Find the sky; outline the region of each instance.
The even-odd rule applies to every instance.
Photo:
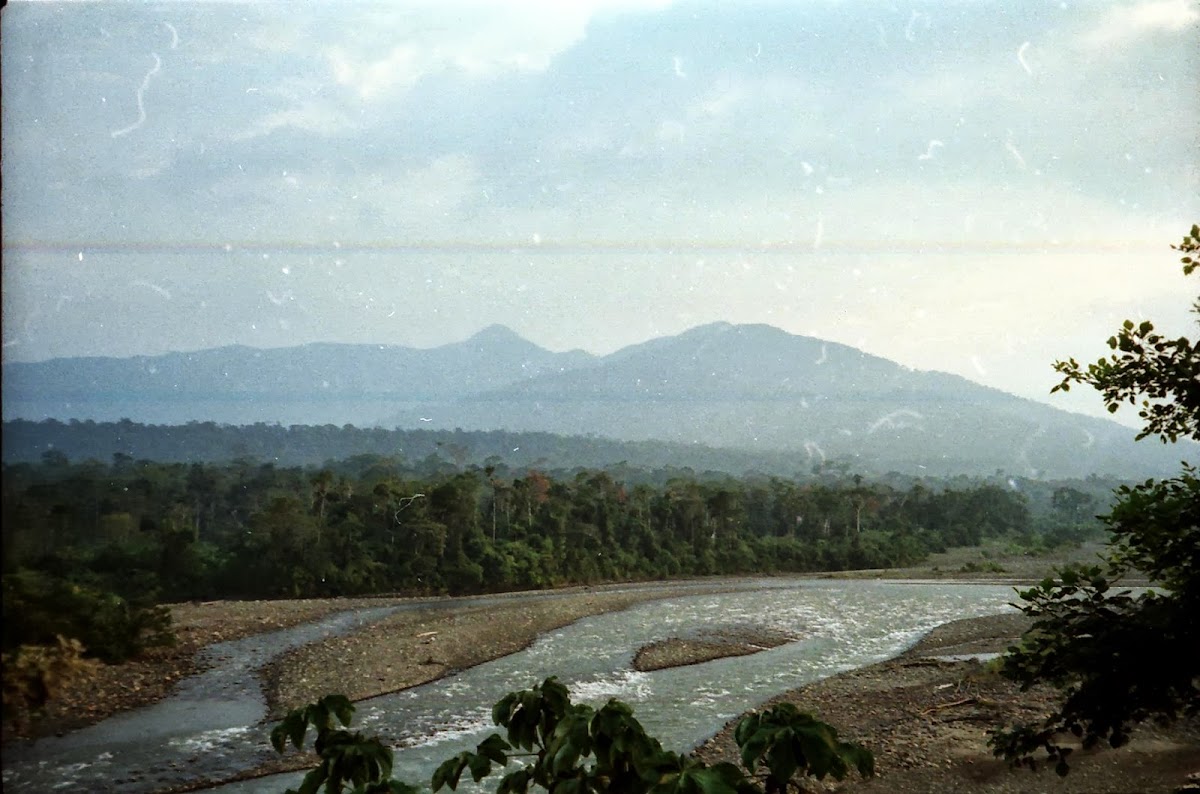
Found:
[[[3,356],[6,362],[86,355],[129,356],[239,344],[272,348],[321,341],[435,346],[501,322],[544,348],[601,353],[710,322],[759,323],[851,345],[912,367],[944,371],[1073,410],[1102,411],[1094,394],[1049,398],[1056,358],[1095,359],[1121,320],[1150,318],[1170,333],[1195,333],[1189,285],[1171,248],[1200,214],[1200,3],[1189,0],[1126,2],[799,0],[769,3],[612,0],[489,2],[16,2],[2,14]]]

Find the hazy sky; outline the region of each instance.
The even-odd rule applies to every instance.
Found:
[[[433,346],[500,322],[547,348],[601,352],[712,321],[757,322],[850,344],[912,366],[950,371],[1016,393],[1046,399],[1056,356],[1094,357],[1121,319],[1148,317],[1176,332],[1196,331],[1186,309],[1195,293],[1169,247],[1200,215],[1200,4],[1190,0],[1135,2],[641,2],[616,0],[438,3],[12,2],[3,12],[3,349],[6,362],[72,355],[132,355],[233,344],[280,346],[320,340]]]

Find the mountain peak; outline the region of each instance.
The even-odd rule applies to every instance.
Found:
[[[479,350],[515,349],[526,350],[540,349],[537,345],[522,336],[508,326],[495,323],[473,333],[461,342],[452,342],[447,346],[454,348],[461,347]]]
[[[684,332],[680,335],[707,335],[724,333],[739,326],[726,321],[716,321],[707,324],[696,326]]]
[[[526,339],[507,326],[500,324],[493,324],[483,328],[464,340],[447,344],[437,349],[464,351],[468,351],[472,354],[488,357],[525,357],[551,355],[549,351]]]
[[[756,323],[742,324],[720,321],[694,327],[672,338],[676,340],[698,341],[705,344],[721,340],[732,345],[810,345],[825,342],[813,338],[794,334],[769,324]]]
[[[499,343],[510,344],[514,343],[531,344],[510,328],[502,324],[492,324],[482,329],[471,336],[465,341],[475,344],[494,344]]]

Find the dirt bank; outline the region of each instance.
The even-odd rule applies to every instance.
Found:
[[[1037,717],[1048,709],[1054,694],[1043,689],[1022,693],[975,662],[945,662],[932,657],[1000,651],[1017,637],[1025,624],[1019,614],[954,622],[933,631],[911,650],[893,660],[821,681],[781,696],[835,724],[844,735],[875,750],[880,775],[873,781],[845,783],[838,790],[870,792],[1170,792],[1200,767],[1200,734],[1194,729],[1142,730],[1128,748],[1075,756],[1073,773],[1067,779],[1010,770],[992,757],[985,746],[987,729],[1001,722]],[[469,601],[452,609],[404,611],[351,636],[329,639],[279,659],[264,671],[264,686],[275,713],[329,691],[345,691],[357,699],[405,688],[523,648],[539,635],[587,616],[661,598],[743,588],[746,582],[719,580],[709,582],[577,589],[558,593],[514,595],[483,606]],[[221,602],[172,606],[180,645],[129,664],[104,669],[95,677],[64,692],[34,729],[39,736],[80,726],[163,697],[178,679],[196,671],[195,651],[206,645],[301,624],[342,610],[402,603],[402,599]],[[713,636],[679,637],[657,649],[660,665],[699,663]],[[708,760],[735,758],[728,729],[697,751]],[[720,646],[766,645],[773,640],[752,633],[714,638]]]
[[[165,697],[179,680],[200,671],[195,652],[208,645],[302,624],[342,610],[400,603],[406,599],[389,598],[223,601],[170,605],[178,642],[175,648],[153,650],[136,660],[120,665],[99,667],[94,674],[63,689],[46,707],[44,714],[27,724],[4,723],[0,737],[52,735],[93,724],[120,712],[147,705]],[[520,630],[508,638],[497,637],[482,655],[469,647],[471,642],[454,639],[476,629],[489,630],[485,620],[472,621],[465,606],[463,623],[450,632],[444,623],[423,628],[397,617],[397,634],[436,631],[435,639],[391,669],[359,664],[360,674],[351,675],[346,685],[365,697],[411,686],[470,665],[525,646],[540,633],[562,626],[594,611],[578,612],[566,602],[555,609],[515,616]],[[1093,558],[1099,546],[1072,550],[1064,558],[1003,555],[995,549],[959,549],[933,557],[921,566],[883,571],[841,572],[816,576],[847,578],[930,578],[1035,581],[1045,575],[1052,564]],[[308,694],[341,689],[343,680],[323,670],[346,672],[346,665],[334,664],[298,674],[290,660],[264,671],[264,681],[275,705],[297,702]],[[737,587],[736,580],[714,580],[661,586],[651,585],[636,600],[670,597],[663,587],[686,587],[688,592]],[[384,641],[377,632],[374,637],[346,643],[348,654],[394,641],[398,649],[413,650],[403,639]],[[558,591],[586,596],[628,587],[616,585]],[[704,649],[697,647],[670,651],[676,659],[699,658]],[[624,608],[637,601],[611,600],[596,611]],[[978,573],[980,560],[998,563]]]
[[[1071,775],[1060,780],[1050,769],[1035,775],[1026,770],[1012,770],[992,756],[986,744],[988,730],[1002,723],[1040,718],[1052,705],[1056,693],[1044,687],[1024,692],[975,661],[946,662],[936,657],[1003,651],[1027,625],[1023,616],[1014,614],[952,622],[936,629],[912,649],[893,660],[841,674],[786,693],[766,703],[791,702],[836,726],[841,737],[862,743],[875,753],[878,776],[874,780],[845,782],[836,786],[838,792],[918,792],[958,794],[964,791],[1009,794],[1032,791],[1089,794],[1172,793],[1200,768],[1200,732],[1195,725],[1167,730],[1149,727],[1135,731],[1133,743],[1120,749],[1073,754]],[[736,720],[695,752],[707,761],[737,760],[731,731]],[[812,791],[835,790],[813,781]]]
[[[400,613],[381,626],[309,647],[269,665],[262,673],[268,699],[274,711],[308,702],[314,696],[336,691],[351,693],[357,699],[413,686],[523,648],[540,635],[589,615],[626,608],[636,603],[679,595],[724,591],[747,586],[739,580],[724,580],[569,588],[555,592],[515,593],[499,597],[501,604],[484,609],[471,606],[472,599],[465,599],[465,606]],[[34,720],[3,723],[2,738],[51,736],[94,724],[118,713],[151,704],[167,696],[178,681],[200,671],[199,649],[213,644],[300,625],[345,610],[412,603],[412,598],[356,598],[253,601],[220,601],[169,605],[177,638],[175,647],[152,649],[139,658],[119,665],[98,665],[91,674],[62,688]]]
[[[592,615],[624,609],[639,603],[684,595],[727,591],[740,586],[734,581],[674,585],[641,586],[635,589],[600,588],[558,592],[537,598],[515,597],[484,606],[399,613],[347,636],[335,637],[289,652],[268,666],[263,675],[270,712],[273,718],[332,691],[343,692],[355,701],[412,687],[460,670],[522,650],[543,634]]]
[[[200,671],[197,651],[209,645],[299,625],[348,609],[383,606],[403,599],[321,599],[254,601],[223,601],[169,605],[177,640],[175,647],[150,649],[139,658],[119,665],[97,665],[88,676],[68,684],[51,699],[41,715],[26,723],[4,722],[2,738],[50,736],[99,722],[117,713],[148,705],[165,697],[178,681]]]

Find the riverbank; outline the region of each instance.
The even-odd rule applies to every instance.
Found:
[[[1009,794],[1034,791],[1061,794],[1172,794],[1200,769],[1200,725],[1194,724],[1167,729],[1147,725],[1136,730],[1129,746],[1072,754],[1072,772],[1060,779],[1049,768],[1036,773],[1012,769],[992,755],[986,743],[988,731],[1001,724],[1036,720],[1049,711],[1057,696],[1054,690],[1040,686],[1024,692],[978,661],[949,660],[969,655],[1001,653],[1029,625],[1023,615],[1008,614],[950,622],[934,630],[913,647],[894,659],[834,676],[775,697],[763,707],[786,701],[834,725],[843,739],[859,742],[875,753],[877,776],[870,780],[850,780],[840,783],[810,781],[808,790],[868,793],[958,794],[963,791]],[[707,762],[737,761],[737,749],[732,736],[737,719],[694,752]]]
[[[525,647],[541,634],[598,612],[625,608],[637,602],[672,596],[671,588],[685,587],[687,592],[713,592],[744,579],[716,579],[669,583],[619,584],[501,595],[490,598],[554,597],[556,607],[523,612],[508,610],[503,621],[471,617],[471,599],[464,599],[461,622],[448,623],[443,609],[416,620],[408,615],[395,617],[389,637],[378,628],[347,638],[333,650],[308,649],[276,662],[261,673],[273,715],[325,692],[350,690],[360,699],[413,686]],[[178,642],[175,647],[151,649],[139,658],[119,665],[97,665],[85,676],[62,687],[33,720],[6,721],[0,730],[3,742],[16,737],[35,738],[60,734],[100,722],[116,714],[149,705],[168,696],[178,681],[202,671],[198,651],[209,645],[303,624],[348,609],[410,604],[417,599],[373,598],[248,601],[220,601],[169,605]],[[993,549],[964,549],[933,556],[925,564],[907,569],[809,574],[825,578],[897,578],[1031,582],[1040,579],[1057,559],[999,556]],[[707,649],[672,649],[668,664],[699,662]],[[592,598],[617,590],[640,590],[635,597],[610,598],[580,607],[570,597]],[[393,662],[379,664],[368,660],[368,653],[377,650],[388,653]],[[355,669],[338,659],[338,651],[363,661]],[[1093,550],[1086,548],[1069,552],[1074,559],[1093,556]],[[485,643],[475,643],[471,632],[484,632]],[[984,559],[995,564],[984,566],[976,563]]]
[[[276,713],[330,691],[344,691],[356,699],[404,688],[519,650],[541,635],[586,616],[621,609],[649,600],[753,588],[756,580],[721,580],[623,585],[420,603],[397,598],[304,602],[238,602],[174,606],[182,647],[196,646],[302,623],[342,609],[396,605],[406,609],[345,636],[327,638],[280,658],[264,669],[264,688]],[[1002,650],[1021,633],[1020,616],[1007,616],[955,622],[936,630],[898,659],[833,677],[793,693],[802,708],[815,709],[844,733],[876,750],[887,791],[936,791],[947,771],[964,758],[969,760],[968,776],[951,777],[957,790],[1026,791],[1058,778],[1002,777],[1007,770],[986,753],[985,730],[1012,714],[1034,715],[1047,706],[1051,693],[1020,693],[979,666],[928,658]],[[1195,735],[1151,735],[1148,756],[1142,743],[1112,756],[1133,770],[1146,763],[1166,765],[1170,775],[1191,764],[1200,769]],[[250,776],[292,768],[311,759],[291,756],[239,776]],[[700,662],[699,648],[678,647],[668,666]],[[738,625],[738,640],[752,646],[768,642],[749,625]],[[1044,787],[1052,791],[1150,791],[1138,783],[1122,789]],[[695,640],[723,627],[709,625],[675,638]],[[878,779],[853,790],[884,791]],[[980,788],[995,777],[1009,788]],[[91,705],[91,693],[83,691],[75,702]],[[1104,778],[1134,780],[1102,769]],[[710,752],[721,753],[719,736]]]
[[[2,740],[60,735],[164,699],[182,679],[203,671],[200,650],[208,646],[309,623],[341,611],[394,606],[410,608],[349,635],[328,638],[275,660],[259,672],[272,716],[331,692],[344,692],[356,700],[405,689],[523,649],[540,635],[592,615],[623,609],[642,602],[685,595],[721,592],[750,586],[742,579],[714,579],[666,583],[613,584],[454,599],[454,607],[438,606],[451,599],[371,598],[194,602],[169,605],[177,640],[175,647],[150,649],[139,658],[117,665],[95,665],[87,675],[63,685],[33,720],[4,721]],[[429,609],[410,609],[416,603],[429,603]]]
[[[220,601],[169,605],[178,642],[174,648],[152,649],[139,658],[120,665],[99,665],[86,676],[60,689],[38,717],[21,725],[7,720],[0,730],[0,739],[49,736],[94,724],[118,713],[149,705],[167,696],[178,681],[200,672],[202,663],[196,653],[208,645],[308,623],[342,610],[410,604],[416,599],[372,598],[247,601]],[[364,641],[351,640],[339,647],[359,659],[373,647],[392,651],[393,664],[359,666],[360,673],[350,673],[329,651],[308,651],[279,662],[261,673],[274,714],[315,694],[351,688],[362,698],[406,688],[525,647],[539,635],[591,614],[565,602],[548,611],[508,614],[507,620],[494,623],[469,617],[470,599],[465,600],[463,620],[451,629],[430,615],[425,626],[400,617],[393,625],[401,639],[384,640],[376,629]],[[1023,584],[1035,582],[1062,563],[1094,561],[1102,546],[1087,543],[1083,547],[1032,557],[995,546],[955,549],[931,556],[926,562],[911,568],[810,574],[813,578],[925,579],[956,581],[969,580]],[[603,585],[498,597],[594,595],[633,587],[647,590],[634,600],[611,599],[593,606],[598,611],[622,609],[640,601],[671,597],[663,588],[686,586],[690,592],[714,591],[740,579],[714,579],[689,582]],[[503,625],[505,635],[474,649],[471,631],[491,631]],[[700,661],[705,649],[699,647],[671,653],[670,664]],[[419,644],[403,640],[403,633],[426,635]]]
[[[207,646],[309,623],[340,611],[391,605],[404,599],[355,598],[351,599],[323,599],[195,602],[169,605],[177,643],[171,648],[150,648],[138,658],[116,665],[95,664],[85,676],[70,681],[55,692],[40,714],[29,721],[5,721],[1,735],[5,741],[15,738],[37,738],[61,734],[97,723],[114,715],[152,704],[166,697],[180,681],[202,671],[202,662],[197,653]]]
[[[540,593],[513,594],[495,599],[500,602],[477,606],[468,603],[450,610],[434,609],[398,613],[349,635],[332,637],[285,654],[262,671],[270,716],[277,718],[334,690],[356,701],[413,687],[524,649],[542,635],[590,616],[626,609],[643,602],[689,595],[708,594],[748,588],[747,580],[720,580],[683,583],[615,585]]]

